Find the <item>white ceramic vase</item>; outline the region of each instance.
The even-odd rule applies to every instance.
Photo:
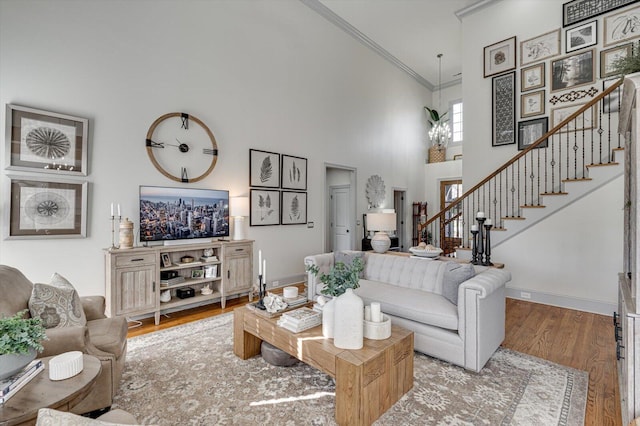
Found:
[[[353,292],[353,289],[347,289],[345,293],[337,298],[335,302],[334,326],[334,345],[339,348],[344,349],[361,349],[363,346],[363,333],[364,315],[363,311],[364,305],[363,300]]]
[[[322,330],[324,338],[334,338],[334,318],[335,306],[336,298],[333,298],[322,306]]]

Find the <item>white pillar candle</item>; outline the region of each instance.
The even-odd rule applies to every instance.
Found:
[[[111,202],[110,209],[111,216],[114,216],[114,204],[112,203]]]
[[[478,231],[478,226],[475,224],[471,226],[471,231]]]
[[[490,218],[486,219],[485,224],[485,225],[490,226],[492,225],[492,220],[493,219]]]
[[[371,321],[374,322],[382,322],[382,315],[380,305],[380,303],[376,302],[372,302],[370,306],[371,310]]]
[[[118,202],[117,207],[117,212],[119,217],[121,216],[121,212],[120,205]]]
[[[262,253],[260,249],[259,251],[259,257],[258,261],[259,265],[259,275],[262,275]]]
[[[263,281],[266,285],[267,282],[266,273],[266,260],[263,260],[263,264],[262,271]]]
[[[480,211],[478,212],[477,213],[476,218],[483,218],[485,217],[485,213],[481,211]]]
[[[371,321],[371,307],[368,305],[364,307],[364,319],[367,321]]]

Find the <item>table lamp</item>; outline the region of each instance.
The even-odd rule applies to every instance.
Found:
[[[234,227],[233,240],[241,240],[245,239],[244,230],[244,218],[249,216],[249,197],[240,196],[238,197],[231,197],[230,202],[230,212],[234,219]]]
[[[378,253],[384,253],[391,247],[391,241],[389,237],[388,232],[396,230],[396,213],[367,213],[367,226],[368,230],[376,231],[371,241],[371,245],[374,251]]]

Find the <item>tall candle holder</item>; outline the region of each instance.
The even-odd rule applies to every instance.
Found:
[[[478,257],[478,233],[479,233],[478,229],[473,229],[478,227],[474,225],[471,230],[471,234],[473,235],[472,250],[472,256],[471,263],[475,265],[479,264]]]
[[[477,264],[482,264],[484,251],[484,237],[483,233],[484,223],[486,219],[483,215],[483,217],[476,217],[478,224],[478,234],[477,255],[477,259],[476,257]]]
[[[482,265],[487,266],[493,266],[493,265],[490,260],[491,254],[490,231],[492,227],[492,222],[488,221],[486,222],[488,223],[484,224],[484,228],[486,233],[485,240],[486,247],[485,248],[485,254],[483,262],[482,260]]]
[[[110,218],[111,226],[111,245],[110,250],[114,250],[119,248],[119,246],[116,246],[115,243],[116,239],[115,238],[115,222],[116,224],[115,218],[117,217],[112,214]],[[120,222],[121,218],[121,216],[117,216],[118,218],[118,223]]]
[[[256,308],[263,310],[267,310],[264,304],[264,299],[266,291],[266,283],[263,282],[263,276],[261,273],[258,277],[259,281],[258,280],[259,288],[259,299],[257,303],[256,304]]]

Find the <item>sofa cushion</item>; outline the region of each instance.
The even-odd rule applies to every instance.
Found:
[[[443,280],[443,290],[442,295],[454,304],[457,305],[458,297],[458,289],[461,284],[475,275],[475,270],[473,264],[462,264],[455,262],[447,262],[444,273]]]
[[[80,298],[77,292],[71,283],[59,274],[56,273],[52,276],[50,284],[44,284],[38,283],[34,284],[31,297],[29,301],[29,309],[32,317],[41,317],[45,328],[63,327],[70,326],[84,326],[87,322]]]
[[[98,319],[87,322],[91,342],[95,347],[105,352],[113,354],[119,359],[122,354],[126,339],[128,328],[126,319],[121,317]]]
[[[380,302],[382,312],[421,323],[452,330],[458,330],[458,310],[456,306],[441,295],[417,289],[405,288],[398,288],[398,286],[370,280],[360,279],[360,288],[354,290],[356,294],[362,298],[366,305],[372,302]]]
[[[368,280],[376,281],[393,284],[397,286],[421,290],[435,293],[441,295],[443,278],[446,262],[435,260],[408,257],[404,256],[385,254],[367,253],[364,278]]]

